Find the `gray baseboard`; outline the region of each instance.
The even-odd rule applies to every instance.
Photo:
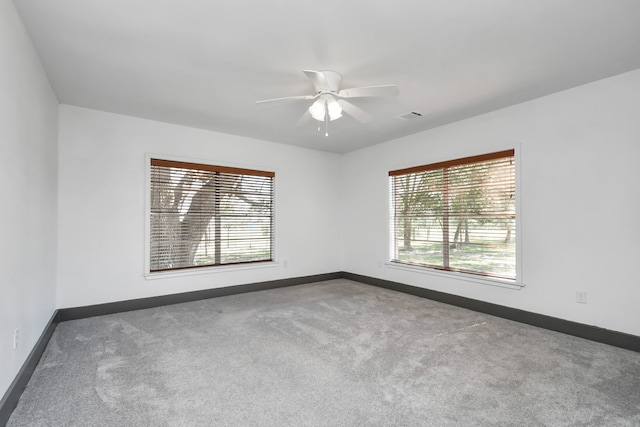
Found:
[[[342,277],[363,283],[393,290],[468,309],[554,331],[634,351],[640,352],[640,337],[620,332],[531,312],[490,303],[446,293],[376,278],[351,273],[343,272]]]
[[[57,309],[21,369],[0,402],[0,426],[4,426],[9,418],[37,365],[58,323],[65,321],[103,315],[218,297],[304,284],[342,278],[405,293],[523,323],[634,351],[640,352],[640,337],[602,328],[517,309],[450,294],[367,276],[346,272],[336,272],[269,281],[146,298],[87,306]]]
[[[341,272],[322,274],[275,280],[196,291],[145,298],[79,307],[58,309],[58,322],[66,321],[102,315],[118,313],[161,306],[245,293],[316,282],[340,278],[343,276]]]
[[[36,344],[28,356],[24,364],[0,401],[0,426],[5,426],[10,417],[13,410],[17,404],[19,399],[27,385],[52,335],[57,325],[57,311],[55,311],[43,331]]]

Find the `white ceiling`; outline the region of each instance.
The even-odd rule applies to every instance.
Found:
[[[627,71],[640,68],[640,0],[326,0],[320,1],[284,0],[15,0],[60,102],[90,108],[299,146],[342,153],[393,139]],[[295,126],[311,102],[304,101],[255,105],[255,100],[311,94],[315,89],[301,70],[335,70],[343,74],[342,88],[397,83],[401,94],[396,98],[353,100],[355,104],[372,115],[375,120],[364,125],[347,116],[330,123],[327,138],[312,119],[302,126]],[[424,116],[407,122],[397,117],[413,110]]]

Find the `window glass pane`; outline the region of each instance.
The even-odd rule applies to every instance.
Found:
[[[273,174],[260,171],[239,170],[236,174],[232,168],[163,161],[152,161],[151,172],[151,271],[156,271],[195,267],[261,261],[272,261],[273,255]]]
[[[443,167],[434,169],[428,165],[411,169],[406,174],[401,171],[391,172],[392,224],[392,261],[427,266],[440,269],[466,272],[497,277],[515,279],[516,274],[515,195],[515,171],[513,151],[482,156],[482,161],[471,157],[467,163],[462,159],[450,162],[443,162]]]

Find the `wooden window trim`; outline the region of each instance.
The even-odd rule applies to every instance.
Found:
[[[389,171],[389,176],[395,176],[440,169],[448,168],[454,166],[471,164],[507,157],[512,157],[516,154],[514,149],[502,151],[456,159],[429,164],[391,171]]]
[[[260,176],[271,177],[275,177],[275,172],[256,170],[232,167],[211,165],[205,164],[156,159],[151,159],[151,165],[154,166],[181,168],[214,172],[238,174]]]

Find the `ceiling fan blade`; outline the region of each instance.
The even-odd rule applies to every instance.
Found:
[[[338,92],[338,96],[342,98],[370,97],[395,96],[399,94],[399,88],[395,85],[381,85],[379,86],[375,86],[361,87],[346,89],[342,90]]]
[[[372,120],[372,116],[353,104],[347,101],[343,100],[339,100],[338,102],[342,108],[344,112],[348,114],[354,118],[361,123],[367,123]]]
[[[300,127],[303,126],[308,123],[311,119],[311,114],[306,110],[299,119],[296,124],[296,127]]]
[[[265,100],[256,101],[255,103],[257,104],[273,102],[282,101],[287,101],[306,100],[310,100],[314,99],[319,95],[317,94],[315,95],[310,95],[294,96],[278,98]]]

